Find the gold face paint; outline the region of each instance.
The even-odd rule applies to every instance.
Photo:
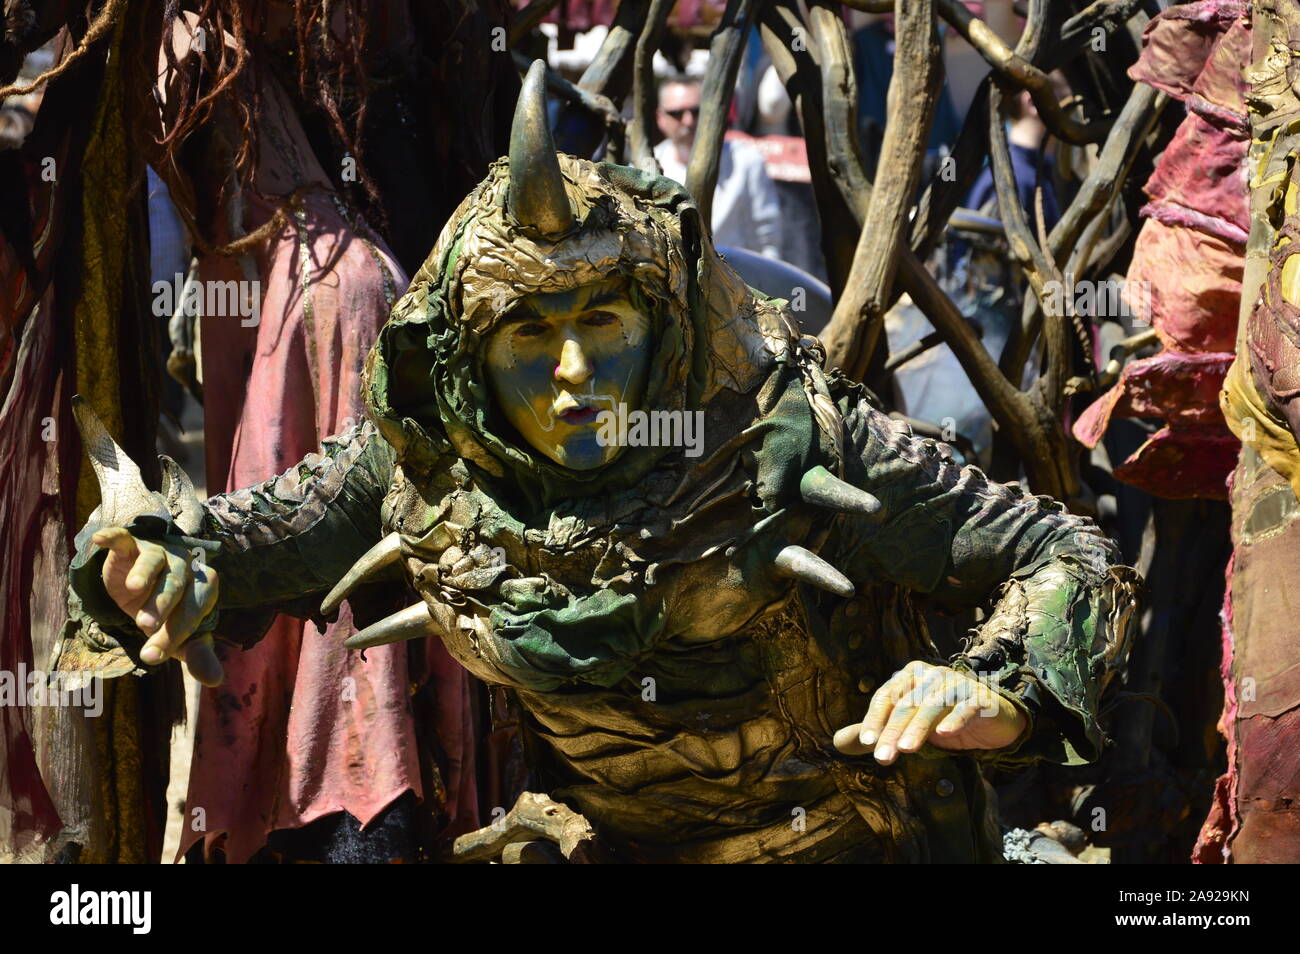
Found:
[[[536,294],[526,298],[493,330],[487,345],[487,373],[490,387],[507,420],[532,447],[559,465],[583,471],[609,463],[622,450],[620,446],[603,446],[598,439],[597,415],[603,410],[617,411],[621,403],[628,411],[640,409],[648,374],[650,354],[650,320],[631,300],[625,278],[615,278],[562,292]]]

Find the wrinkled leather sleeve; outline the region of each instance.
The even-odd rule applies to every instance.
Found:
[[[319,600],[382,535],[381,504],[393,480],[394,451],[368,421],[324,442],[321,454],[308,455],[300,464],[261,484],[215,496],[207,501],[200,535],[221,545],[220,551],[209,560],[220,578],[218,635],[247,646],[261,637],[277,612],[320,621]]]
[[[881,499],[886,517],[879,523],[850,515],[831,543],[832,561],[857,582],[884,578],[955,608],[986,604],[990,593],[1001,593],[990,617],[951,665],[980,675],[1030,717],[1031,727],[1014,747],[986,754],[990,761],[1012,763],[1046,759],[1072,765],[1098,757],[1104,740],[1098,713],[1100,694],[1124,666],[1140,581],[1133,569],[1121,565],[1117,548],[1092,521],[1068,513],[1059,502],[989,480],[978,468],[958,466],[945,446],[912,435],[909,428],[860,401],[843,407],[848,437],[845,478]]]
[[[312,454],[286,472],[252,487],[213,496],[204,503],[202,523],[195,537],[211,548],[204,558],[219,574],[219,595],[215,617],[205,620],[200,632],[215,628],[219,637],[247,647],[262,637],[278,612],[318,621],[321,597],[381,535],[381,506],[394,474],[394,455],[391,447],[368,422],[325,441],[321,454]],[[97,571],[74,576],[72,603],[114,641],[136,644],[144,637],[107,597]],[[78,537],[77,564],[90,562],[98,551],[84,533]]]

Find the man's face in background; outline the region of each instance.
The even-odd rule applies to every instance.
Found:
[[[662,133],[679,151],[689,152],[695,138],[700,106],[700,84],[671,82],[661,88],[659,106],[657,112],[657,122]]]

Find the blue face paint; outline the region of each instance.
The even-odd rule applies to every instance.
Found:
[[[560,293],[534,295],[523,301],[512,316],[495,329],[488,342],[487,369],[490,384],[503,413],[528,444],[562,466],[585,470],[609,463],[623,448],[602,442],[596,418],[603,411],[636,410],[640,406],[648,374],[651,344],[650,321],[629,299],[624,282],[616,279]]]

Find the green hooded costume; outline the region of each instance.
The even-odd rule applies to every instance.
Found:
[[[399,570],[420,601],[352,637],[358,647],[434,633],[475,676],[513,690],[532,770],[547,792],[585,815],[613,858],[631,861],[999,861],[1001,838],[978,762],[1085,761],[1101,750],[1098,698],[1125,659],[1138,579],[1096,527],[1050,500],[997,484],[878,411],[860,386],[824,370],[816,339],[801,339],[784,302],[757,296],[716,254],[691,198],[678,184],[624,167],[554,155],[547,132],[527,129],[541,86],[530,74],[511,152],[460,206],[381,334],[366,369],[369,420],[281,476],[258,487],[210,498],[187,538],[205,541],[221,581],[218,613],[203,627],[254,642],[276,611],[323,619],[362,584]],[[525,295],[573,288],[614,275],[627,275],[652,323],[656,345],[645,410],[703,414],[703,450],[693,458],[674,446],[628,446],[611,463],[590,471],[570,471],[534,453],[511,429],[488,393],[484,348],[495,322]],[[833,730],[860,720],[875,689],[911,659],[940,663],[912,593],[955,607],[985,604],[1001,588],[995,611],[952,666],[982,673],[1030,719],[1031,727],[1011,750],[957,754],[928,747],[887,766],[833,749]],[[94,551],[83,546],[75,587],[104,644],[139,645],[141,636],[102,592]],[[511,182],[511,167],[529,169],[529,182]]]

